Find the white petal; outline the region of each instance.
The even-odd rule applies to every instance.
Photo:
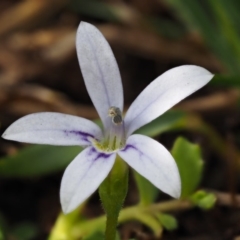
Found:
[[[86,87],[94,105],[97,110],[100,117],[103,123],[106,128],[106,118],[108,118],[108,109],[112,106],[118,107],[122,112],[123,108],[123,91],[122,87],[121,78],[116,60],[108,43],[104,37],[101,33],[97,28],[90,24],[85,22],[81,22],[78,29],[77,34],[76,41],[77,53],[81,69],[85,83]]]
[[[68,213],[72,211],[79,205],[89,197],[99,186],[106,177],[112,168],[117,154],[107,154],[98,152],[92,147],[88,147],[79,154],[69,165],[65,171],[62,179],[60,193],[60,197],[62,208],[64,213]]]
[[[86,119],[70,115],[58,113],[48,112],[44,112],[42,113],[36,113],[25,116],[16,121],[8,127],[8,129],[3,133],[2,137],[6,139],[11,140],[22,142],[31,143],[43,144],[58,145],[66,146],[73,145],[90,145],[89,138],[95,138],[99,139],[102,135],[101,130],[96,124]]]
[[[212,74],[204,68],[192,65],[186,65],[184,66],[176,67],[166,72],[153,81],[152,83],[148,85],[132,104],[126,114],[125,121],[125,127],[126,125],[128,136],[137,129],[146,124],[150,122],[162,114],[180,101],[199,89],[205,85],[213,78],[213,74]]]
[[[136,134],[130,136],[127,141],[126,147],[118,153],[128,164],[140,174],[150,181],[151,183],[164,192],[172,196],[172,197],[179,198],[181,193],[181,182],[179,172],[175,161],[169,152],[166,148],[156,141],[146,136]]]

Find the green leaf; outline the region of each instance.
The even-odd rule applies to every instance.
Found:
[[[139,174],[135,171],[134,172],[134,177],[138,188],[140,201],[139,202],[140,205],[146,206],[152,203],[156,200],[157,195],[159,192],[159,190],[151,183],[145,178]]]
[[[153,137],[158,135],[164,132],[178,129],[179,128],[182,126],[182,122],[184,122],[186,115],[184,112],[175,110],[172,110],[165,113],[153,121],[139,129],[135,133],[146,135],[150,137]]]
[[[213,208],[217,200],[215,195],[211,193],[208,193],[202,190],[201,190],[199,191],[198,191],[191,196],[190,199],[193,203],[194,204],[199,207],[205,210],[207,210]]]
[[[180,173],[182,186],[182,190],[181,197],[186,197],[193,193],[197,187],[201,179],[202,174],[203,164],[200,148],[198,145],[190,143],[185,139],[181,137],[179,137],[175,142],[172,151],[171,151],[173,156],[176,161]]]
[[[16,178],[31,177],[41,176],[55,172],[63,170],[80,152],[83,149],[77,146],[68,147],[37,145],[26,147],[21,150],[16,154],[12,156],[8,156],[0,159],[0,177],[12,177]]]
[[[161,213],[160,214],[156,214],[156,215],[163,227],[169,231],[170,231],[174,230],[178,228],[178,223],[175,217],[169,214]]]

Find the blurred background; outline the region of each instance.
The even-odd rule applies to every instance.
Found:
[[[181,135],[191,142],[200,145],[204,163],[204,168],[198,188],[206,189],[216,194],[217,204],[209,212],[194,208],[174,213],[179,227],[173,231],[164,231],[162,235],[157,237],[146,227],[139,223],[132,222],[121,225],[119,229],[123,240],[132,237],[145,240],[156,239],[193,239],[197,240],[220,239],[240,239],[239,183],[240,150],[239,152],[240,136],[239,104],[240,96],[240,0],[186,0],[182,1],[168,0],[0,0],[0,129],[1,133],[14,121],[23,116],[34,112],[51,111],[76,115],[90,119],[97,119],[98,115],[92,105],[83,81],[75,51],[75,34],[80,21],[85,21],[93,24],[100,29],[110,44],[118,62],[124,87],[125,107],[127,108],[140,92],[159,75],[173,67],[186,64],[192,64],[201,66],[216,74],[211,83],[176,106],[164,120],[164,130],[159,131],[156,137],[166,148],[171,149],[176,138]],[[0,239],[16,240],[47,239],[61,210],[59,200],[59,186],[64,169],[79,151],[77,147],[63,148],[22,144],[0,139]],[[85,216],[94,217],[103,213],[97,192],[90,200],[84,211]],[[137,202],[138,196],[135,183],[131,177],[126,205],[132,205]],[[165,194],[157,197],[159,201],[167,199]]]

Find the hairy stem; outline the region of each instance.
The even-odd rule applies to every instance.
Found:
[[[124,202],[127,193],[128,187],[128,167],[124,161],[118,157],[117,157],[114,165],[110,173],[100,186],[99,190],[99,194],[102,202],[102,205],[106,214],[107,219],[106,223],[105,238],[107,240],[115,240],[116,234],[116,230],[118,222],[118,217]]]

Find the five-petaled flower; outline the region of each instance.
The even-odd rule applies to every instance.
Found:
[[[147,86],[132,104],[123,119],[122,113],[123,109],[123,92],[120,74],[115,58],[109,45],[98,29],[88,23],[81,22],[78,29],[76,40],[77,53],[84,80],[91,99],[103,123],[103,131],[92,121],[80,117],[57,113],[47,112],[30,114],[14,122],[3,134],[3,138],[22,142],[65,146],[70,145],[78,145],[86,147],[69,165],[65,171],[61,182],[60,197],[63,211],[67,213],[72,211],[96,190],[112,169],[117,154],[135,170],[164,192],[176,198],[180,197],[181,189],[181,182],[177,166],[169,151],[158,142],[146,136],[131,133],[158,117],[177,103],[209,82],[213,76],[210,72],[199,66],[187,65],[174,68],[164,73]]]

